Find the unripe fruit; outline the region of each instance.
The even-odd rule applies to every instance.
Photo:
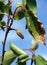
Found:
[[[24,36],[21,30],[16,29],[16,32],[18,36],[22,39],[24,39]]]
[[[32,40],[32,46],[36,48],[37,50],[38,46],[38,42],[36,40]]]
[[[30,48],[30,50],[31,52],[36,50],[38,47],[38,42],[34,40],[32,42],[32,48]]]

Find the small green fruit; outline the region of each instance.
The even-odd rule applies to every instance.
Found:
[[[36,40],[32,40],[32,45],[36,50],[38,47],[38,42]]]

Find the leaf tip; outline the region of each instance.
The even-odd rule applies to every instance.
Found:
[[[40,42],[45,45],[46,45],[45,36],[46,35],[43,35],[39,36],[36,40]]]

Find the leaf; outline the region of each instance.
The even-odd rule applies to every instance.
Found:
[[[34,64],[37,65],[47,65],[47,60],[46,60],[41,56],[39,55],[35,55],[34,60]]]
[[[23,6],[25,6],[28,10],[33,12],[35,15],[37,10],[37,5],[36,0],[22,0]]]
[[[19,11],[15,12],[14,19],[17,20],[22,20],[20,19],[24,18],[25,14],[24,16],[24,10],[19,6],[23,6],[23,4],[21,3],[17,3],[18,10]]]
[[[6,6],[5,4],[4,12],[8,13],[9,11],[8,7],[9,7],[8,3]]]
[[[6,4],[4,10],[4,12],[9,13],[12,15],[12,12],[13,11],[9,10],[9,4]]]
[[[32,47],[30,49],[31,52],[36,50],[37,48],[38,50],[38,42],[34,40],[32,42]]]
[[[16,29],[16,32],[18,36],[22,39],[24,39],[24,36],[21,30]]]
[[[21,62],[25,62],[25,61],[29,60],[29,57],[26,58],[21,60]]]
[[[10,45],[10,49],[16,54],[21,61],[21,62],[25,62],[25,61],[29,60],[29,58],[26,52],[21,49],[12,43]]]
[[[21,49],[12,43],[10,43],[10,49],[13,50],[14,53],[18,55],[18,56],[23,54],[27,55],[27,53],[26,53]]]
[[[36,14],[37,6],[36,5],[36,1],[34,0],[22,0],[22,3],[19,4],[18,2],[18,6],[22,6],[26,8],[28,9],[26,10],[29,10]],[[19,12],[15,13],[14,18],[16,20],[20,20],[24,17],[25,17],[23,9],[19,8],[18,7],[18,11]],[[21,9],[21,10],[20,11],[20,9]]]
[[[17,61],[16,65],[26,65],[26,62],[19,62],[22,60],[17,59],[16,63]]]
[[[21,20],[24,16],[24,11],[20,8],[22,10],[18,10],[18,11],[19,12],[15,13],[14,18],[16,20]]]
[[[36,15],[33,14],[32,11],[28,11],[25,13],[26,21],[26,22],[28,30],[33,37],[38,41],[43,43],[45,45],[46,44],[45,41],[45,31],[43,27],[42,26],[42,25],[36,16]]]
[[[0,21],[0,27],[5,26],[7,24],[3,21]]]
[[[4,15],[5,14],[1,14],[1,12],[4,12],[4,3],[2,2],[0,2],[0,20],[2,20],[2,19]]]
[[[6,52],[5,53],[4,58],[3,65],[10,65],[15,59],[17,57],[22,61],[20,62],[24,62],[28,60],[29,60],[29,58],[26,52],[25,52],[18,47],[12,43],[10,45],[10,49]],[[19,58],[19,56],[20,56],[20,57]],[[25,56],[25,57],[24,58],[24,56]],[[27,58],[28,58],[28,59],[27,60]]]
[[[17,56],[16,57],[16,53],[15,55],[11,49],[6,52],[5,53],[3,64],[4,65],[10,65],[14,60]]]
[[[4,2],[4,0],[0,0],[0,2]]]
[[[24,7],[28,4],[26,4],[26,0],[22,0],[22,4]]]

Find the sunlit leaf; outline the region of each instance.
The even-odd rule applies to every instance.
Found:
[[[21,49],[12,43],[10,45],[10,49],[6,52],[5,53],[4,58],[3,65],[10,65],[16,58],[17,56],[21,61],[22,63],[28,60],[29,60],[29,58],[26,52],[25,52]]]
[[[36,0],[22,0],[23,4],[23,6],[24,6],[30,11],[31,11],[36,14],[37,9],[37,5]]]
[[[32,11],[27,11],[25,15],[26,17],[26,21],[28,22],[26,22],[28,30],[30,33],[36,40],[42,42],[45,46],[45,31],[43,27],[42,28],[42,23],[40,22],[36,16],[36,15],[33,14]]]
[[[35,55],[34,60],[34,64],[37,65],[47,65],[47,60],[46,60],[41,56],[39,55]]]
[[[16,29],[16,32],[18,36],[22,39],[24,39],[24,36],[21,30]]]
[[[23,54],[27,55],[27,53],[25,52],[17,46],[15,44],[11,43],[10,44],[10,49],[14,51],[12,52],[16,52],[14,53],[18,55],[18,56]]]
[[[30,49],[31,52],[36,50],[38,47],[38,42],[34,40],[32,42],[32,47]]]
[[[25,52],[21,49],[12,43],[10,45],[10,49],[6,52],[5,53],[4,58],[3,65],[10,65],[16,58],[17,56],[21,61],[22,63],[28,60],[29,60],[29,58],[26,52]]]
[[[18,4],[18,6],[22,6],[26,8],[27,10],[31,11],[36,14],[37,6],[36,5],[36,1],[34,0],[22,0],[22,3]],[[19,10],[20,8],[17,10],[19,11],[15,14],[14,19],[19,20],[21,20],[25,15],[24,16],[24,11],[22,10],[23,9]]]
[[[3,60],[3,65],[10,65],[14,60],[17,56],[15,55],[17,54],[13,54],[15,53],[11,50],[7,50],[9,51],[5,52],[4,61]]]
[[[24,5],[20,2],[18,2],[16,6],[18,7]]]
[[[29,60],[29,57],[27,53],[18,47],[12,43],[10,45],[10,49],[16,54],[21,61],[21,62],[25,62],[25,61]]]
[[[4,2],[4,0],[0,0],[0,2]]]

